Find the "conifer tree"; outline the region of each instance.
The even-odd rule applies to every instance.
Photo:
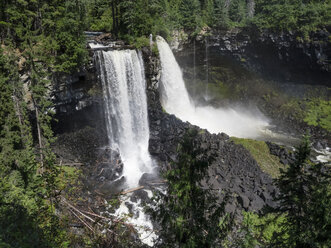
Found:
[[[179,6],[180,16],[181,16],[180,21],[183,27],[186,29],[191,31],[196,29],[200,23],[201,15],[200,17],[200,12],[201,8],[200,3],[198,0],[182,0]]]
[[[203,150],[197,146],[196,140],[197,136],[197,130],[189,130],[179,148],[178,153],[178,160],[167,173],[165,177],[168,181],[167,194],[161,193],[157,195],[156,199],[160,204],[155,207],[152,212],[153,217],[161,224],[161,229],[158,233],[161,240],[161,247],[185,247],[189,248],[208,247],[217,247],[225,238],[231,228],[231,217],[225,213],[225,208],[226,199],[218,206],[217,201],[211,189],[202,188],[200,184],[201,180],[207,175],[208,167],[214,158],[211,156],[206,156]]]
[[[282,226],[282,234],[275,238],[274,247],[306,247],[310,248],[317,247],[329,247],[331,243],[329,232],[331,225],[331,179],[330,168],[319,163],[315,164],[311,163],[309,159],[311,150],[309,140],[307,136],[297,149],[295,162],[291,164],[287,171],[283,171],[277,182],[280,191],[280,195],[277,199],[279,202],[279,206],[276,210],[277,213],[285,214],[286,220]]]

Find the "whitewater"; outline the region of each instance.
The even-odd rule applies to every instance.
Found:
[[[237,107],[227,108],[215,108],[212,106],[198,106],[191,100],[187,91],[181,70],[169,45],[162,37],[158,36],[157,39],[157,44],[160,56],[162,71],[160,89],[162,106],[168,113],[173,114],[180,119],[191,123],[207,130],[212,133],[219,133],[223,132],[229,135],[244,138],[256,138],[264,136],[264,130],[266,130],[269,125],[268,119],[258,110],[245,109]]]
[[[126,188],[134,188],[139,185],[139,181],[144,173],[152,173],[153,169],[153,163],[148,150],[149,138],[149,132],[146,89],[145,71],[141,53],[134,50],[124,50],[118,51],[115,50],[111,51],[97,51],[96,55],[100,70],[99,78],[102,84],[105,116],[109,145],[111,149],[119,152],[124,165],[122,177],[124,177]],[[137,231],[142,242],[149,246],[153,246],[156,235],[153,230],[153,226],[148,216],[144,213],[144,209],[140,199],[136,202],[131,201],[132,192],[120,198],[121,204],[113,216],[125,218],[127,223],[132,224]],[[150,189],[145,191],[152,196]],[[130,211],[127,204],[132,206]]]

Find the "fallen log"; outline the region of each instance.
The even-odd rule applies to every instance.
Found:
[[[119,193],[122,195],[123,195],[134,192],[140,190],[144,188],[144,186],[140,186],[140,187],[135,188]]]

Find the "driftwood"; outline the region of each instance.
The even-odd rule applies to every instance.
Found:
[[[78,163],[63,163],[63,166],[82,166],[85,164],[81,163],[77,162]]]
[[[157,185],[164,184],[168,182],[168,180],[164,180],[160,181],[156,181],[158,182],[152,181],[151,182],[147,181],[146,183],[152,185]]]
[[[122,195],[123,195],[133,192],[137,191],[144,188],[144,186],[140,186],[140,187],[135,188],[119,193]]]
[[[93,222],[93,223],[97,222],[91,218],[83,213],[75,207],[63,199],[62,199],[65,204],[67,204],[70,208],[74,210],[87,219]]]
[[[98,230],[92,227],[95,225],[100,226],[102,230],[106,230],[116,236],[119,235],[112,230],[108,228],[104,228],[109,224],[109,222],[122,224],[123,225],[133,232],[136,232],[135,227],[141,228],[142,227],[137,225],[126,223],[125,223],[124,219],[120,219],[105,217],[95,213],[90,208],[90,211],[80,210],[68,202],[67,202],[65,198],[61,197],[61,202],[65,204],[68,208],[68,209],[72,214],[74,216],[87,228],[92,232],[94,233]],[[125,194],[144,188],[143,186],[137,188],[126,191]],[[147,231],[151,231],[151,233],[155,231],[148,228],[143,228]],[[98,222],[103,221],[102,224]],[[95,219],[91,218],[94,217]]]
[[[132,224],[128,224],[120,220],[108,218],[94,213],[78,209],[71,204],[67,202],[64,198],[62,198],[62,202],[66,204],[69,208],[69,211],[75,215],[80,221],[90,229],[92,227],[90,226],[75,213],[77,213],[80,215],[93,223],[95,223],[100,226],[102,226],[102,225],[88,215],[90,215],[96,217],[97,217],[106,221],[111,221],[115,223],[119,223],[124,225],[130,228],[132,228],[133,225]],[[108,230],[111,232],[114,232],[110,230]]]
[[[71,209],[68,210],[83,223],[90,231],[94,233],[94,231],[92,227],[86,222],[81,218]]]

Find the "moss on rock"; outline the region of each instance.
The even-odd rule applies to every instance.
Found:
[[[283,169],[286,167],[282,164],[281,164],[278,157],[271,154],[269,149],[267,145],[264,141],[260,141],[249,139],[244,139],[240,138],[232,137],[232,139],[236,144],[240,144],[244,146],[251,154],[253,157],[257,162],[263,171],[275,178],[279,177],[281,168]]]

